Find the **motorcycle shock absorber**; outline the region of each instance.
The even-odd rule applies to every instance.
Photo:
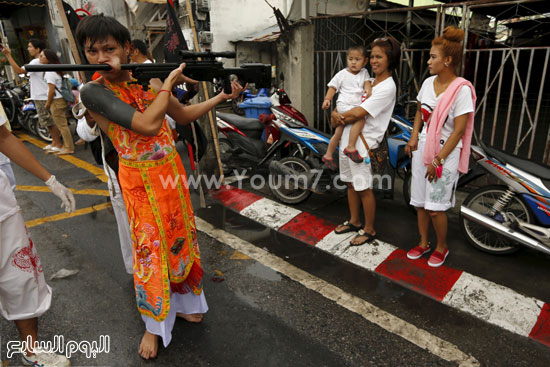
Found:
[[[493,205],[490,211],[492,216],[493,216],[497,213],[501,212],[508,204],[511,200],[515,194],[514,192],[508,189],[502,194],[499,197]]]

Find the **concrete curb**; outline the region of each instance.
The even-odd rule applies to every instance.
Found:
[[[524,296],[511,289],[472,275],[461,270],[446,267],[432,268],[427,265],[427,258],[412,261],[407,258],[405,251],[385,242],[377,240],[370,246],[350,247],[349,242],[355,233],[338,235],[333,232],[335,224],[310,214],[227,184],[216,191],[210,192],[210,196],[237,213],[268,227],[358,266],[378,274],[435,300],[519,335],[530,338],[550,347],[550,304],[534,298]]]

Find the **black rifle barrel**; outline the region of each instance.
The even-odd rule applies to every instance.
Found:
[[[90,71],[107,70],[111,70],[111,66],[104,64],[42,64],[38,65],[24,65],[25,70],[29,72],[56,71]],[[164,63],[160,64],[153,64],[152,65],[161,67],[165,69],[176,69],[181,64],[175,63]],[[121,67],[122,70],[134,70],[142,66],[151,64],[122,64]]]

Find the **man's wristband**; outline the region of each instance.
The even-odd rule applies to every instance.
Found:
[[[159,90],[158,94],[160,94],[162,92],[166,92],[170,94],[171,96],[172,94],[172,92],[170,90],[162,89],[160,90]]]

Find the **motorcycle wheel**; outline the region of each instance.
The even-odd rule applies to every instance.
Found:
[[[279,182],[270,173],[269,178],[269,186],[271,191],[278,200],[286,204],[298,204],[308,199],[311,194],[310,190],[299,188],[294,188],[284,189],[284,182]],[[300,158],[296,157],[287,157],[280,160],[279,163],[289,167],[300,173],[309,171],[311,168],[307,162]]]
[[[222,167],[224,175],[228,175],[232,172],[229,162],[231,159],[232,151],[233,147],[231,143],[228,139],[222,138],[219,139],[219,144],[220,152],[222,163]]]
[[[236,98],[231,100],[232,109],[234,113],[242,116],[245,115],[245,111],[243,109],[239,108],[238,104],[244,101],[244,95],[240,95],[240,96]]]
[[[513,253],[519,250],[521,245],[510,239],[493,231],[490,229],[467,219],[461,216],[460,224],[463,232],[470,244],[479,250],[493,254],[500,255]],[[490,185],[479,189],[471,193],[464,201],[463,205],[481,214],[486,214],[500,196],[506,192],[507,187],[500,185]],[[532,219],[531,213],[523,201],[519,196],[514,196],[503,210],[505,212],[512,212],[519,219],[526,222],[531,223]]]
[[[403,183],[403,187],[402,189],[404,202],[408,209],[416,215],[417,212],[415,207],[411,205],[410,206],[411,193],[411,189],[412,175],[410,170],[407,170],[404,176]]]
[[[17,107],[12,97],[8,94],[3,94],[0,100],[2,104],[4,111],[12,129],[17,130],[21,128],[20,121],[19,123],[17,113],[18,115]]]
[[[50,134],[47,128],[40,126],[38,120],[33,120],[32,122],[35,134],[41,138],[43,140],[47,142],[52,142],[52,139]]]

